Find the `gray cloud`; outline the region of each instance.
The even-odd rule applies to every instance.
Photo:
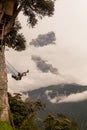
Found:
[[[52,64],[48,64],[46,63],[47,61],[41,59],[39,56],[34,56],[33,54],[32,59],[34,61],[35,61],[37,68],[41,71],[45,73],[46,73],[50,72],[54,74],[59,74],[58,69],[53,67]]]
[[[47,34],[42,35],[38,35],[38,37],[37,38],[32,40],[29,44],[34,46],[37,47],[41,47],[51,44],[55,44],[56,36],[55,38],[55,33],[51,31],[52,32],[48,32]]]

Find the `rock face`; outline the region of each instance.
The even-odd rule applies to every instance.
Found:
[[[5,61],[4,51],[4,47],[1,47],[0,45],[0,120],[7,121],[9,121],[9,113],[8,115],[9,111],[8,99],[7,92],[7,75]]]

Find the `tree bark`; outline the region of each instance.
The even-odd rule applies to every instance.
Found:
[[[8,103],[7,88],[7,75],[5,61],[4,47],[1,45],[0,46],[0,120],[7,121],[9,121],[9,107]],[[12,17],[8,24],[5,26],[4,25],[4,30],[1,31],[3,31],[1,35],[2,35],[1,38],[2,41],[6,35],[10,32],[15,20],[17,16],[21,10],[23,6],[26,2],[26,0],[23,0],[23,1],[15,13]],[[2,16],[4,13],[2,10],[2,15],[1,14],[0,17],[0,23],[1,21]]]
[[[23,5],[24,6],[26,2],[26,0],[23,0],[21,4],[14,14],[13,15],[11,19],[7,25],[5,26],[4,33],[5,36],[10,32],[13,25],[15,21],[15,20],[22,9]]]
[[[1,47],[0,45],[0,120],[4,121],[8,121],[9,123],[9,107],[8,103],[7,88],[7,74],[6,70],[5,57],[5,53],[4,55],[5,51],[4,53],[4,47],[3,46]]]

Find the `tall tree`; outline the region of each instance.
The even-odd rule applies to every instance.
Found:
[[[45,104],[40,100],[39,99],[35,100],[28,98],[24,101],[21,99],[21,95],[17,93],[12,96],[11,94],[8,94],[9,103],[10,107],[10,120],[12,127],[17,128],[19,130],[38,130],[38,128],[36,123],[37,115],[36,117],[37,113],[41,110],[44,110],[45,106]]]
[[[49,114],[45,119],[43,123],[44,123],[44,126],[45,130],[79,130],[78,126],[76,122],[70,119],[69,119],[66,117],[62,115],[62,116],[57,117],[51,114]]]
[[[23,13],[23,15],[27,16],[27,21],[29,26],[34,27],[38,22],[39,17],[41,19],[45,16],[52,16],[54,11],[54,1],[56,0],[0,0],[0,111],[0,119],[8,121],[9,119],[9,109],[8,105],[7,90],[7,77],[5,61],[4,50],[5,52],[5,46],[11,47],[15,49],[16,50],[24,50],[26,46],[25,45],[26,41],[23,35],[18,33],[18,31],[21,27],[19,22],[17,21],[16,20],[21,10]]]

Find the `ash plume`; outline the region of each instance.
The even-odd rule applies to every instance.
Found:
[[[38,35],[38,37],[37,38],[32,40],[29,44],[34,46],[37,47],[41,47],[46,46],[50,44],[55,44],[56,36],[55,38],[55,33],[51,31],[52,32],[48,32],[47,34],[42,35]]]
[[[38,69],[43,72],[46,73],[50,72],[57,75],[58,73],[59,75],[58,69],[53,67],[52,64],[47,64],[46,62],[48,61],[43,60],[38,56],[34,56],[33,54],[32,59],[34,62],[35,62]]]

